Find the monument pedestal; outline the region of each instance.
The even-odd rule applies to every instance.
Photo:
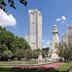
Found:
[[[43,62],[42,54],[39,54],[37,61],[39,64],[42,64]]]
[[[51,52],[49,52],[49,57],[52,62],[56,62],[59,61],[59,55],[57,54],[57,50],[55,48],[53,51],[53,48]]]
[[[38,60],[42,60],[43,58],[42,59],[42,55],[41,53],[38,57]]]
[[[51,61],[56,62],[60,61],[59,60],[59,58],[58,54],[54,53],[52,53],[51,57]]]

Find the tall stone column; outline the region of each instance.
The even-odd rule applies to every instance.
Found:
[[[57,45],[58,47],[59,41],[58,30],[56,25],[54,25],[52,32],[52,40],[50,48],[49,53],[48,55],[51,61],[55,61],[59,60],[59,57],[57,53],[58,51]]]

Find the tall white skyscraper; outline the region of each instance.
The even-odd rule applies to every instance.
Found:
[[[28,32],[29,38],[29,43],[32,49],[32,50],[40,48],[38,49],[42,49],[42,16],[39,10],[35,9],[30,9],[29,12],[29,34]]]

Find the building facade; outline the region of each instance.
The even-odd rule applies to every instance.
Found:
[[[32,49],[32,50],[40,48],[38,49],[42,49],[42,16],[39,10],[35,9],[30,9],[29,12],[29,28],[28,32],[29,38],[29,43]]]
[[[72,25],[68,25],[68,32],[67,30],[68,34],[68,44],[72,45]]]
[[[68,34],[67,33],[63,33],[62,38],[62,44],[64,44],[68,45]]]
[[[68,25],[67,28],[67,33],[64,33],[62,36],[62,44],[72,45],[72,25]]]

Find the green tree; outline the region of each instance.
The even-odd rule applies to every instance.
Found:
[[[32,57],[32,50],[31,49],[27,49],[23,52],[25,52],[24,58],[27,58],[25,59],[30,60]]]
[[[24,58],[24,52],[25,54],[24,49],[16,49],[14,54],[17,59],[20,60],[22,58]]]
[[[0,0],[0,8],[3,9],[4,11],[7,11],[5,9],[8,3],[9,3],[10,7],[14,8],[14,9],[16,9],[16,6],[15,3],[16,1],[15,0],[6,0],[6,1],[5,0]],[[26,0],[18,0],[19,2],[25,6],[27,5],[27,1]],[[7,2],[6,2],[7,1]]]
[[[0,45],[3,47],[1,47],[2,49],[1,50],[2,52],[9,49],[8,48],[5,44]]]
[[[13,54],[12,53],[10,50],[4,50],[2,54],[2,60],[6,61],[10,58],[11,58]]]
[[[58,50],[59,48],[59,52],[58,53],[61,58],[65,58],[64,59],[66,62],[68,61],[71,61],[72,59],[72,46],[70,45],[65,45],[67,44],[61,45],[60,43]]]
[[[28,43],[26,42],[26,40],[22,38],[19,37],[14,35],[14,34],[8,31],[5,28],[2,27],[0,27],[0,59],[3,52],[3,55],[4,55],[4,51],[8,52],[8,50],[12,52],[14,57],[15,56],[18,57],[20,60],[21,58],[25,57],[25,55],[27,55],[28,51],[31,51],[31,49]],[[27,49],[28,51],[26,51]],[[27,58],[28,56],[26,56]],[[29,50],[28,50],[29,49]],[[28,54],[29,55],[29,54]]]
[[[30,49],[16,49],[15,54],[14,54],[17,59],[20,60],[23,58],[27,59],[27,60],[31,59],[32,55],[32,50]]]
[[[48,56],[48,54],[49,48],[47,46],[46,48],[42,48],[42,55],[44,58]]]
[[[42,50],[38,49],[34,50],[32,52],[32,58],[37,59],[40,53],[42,53]]]

